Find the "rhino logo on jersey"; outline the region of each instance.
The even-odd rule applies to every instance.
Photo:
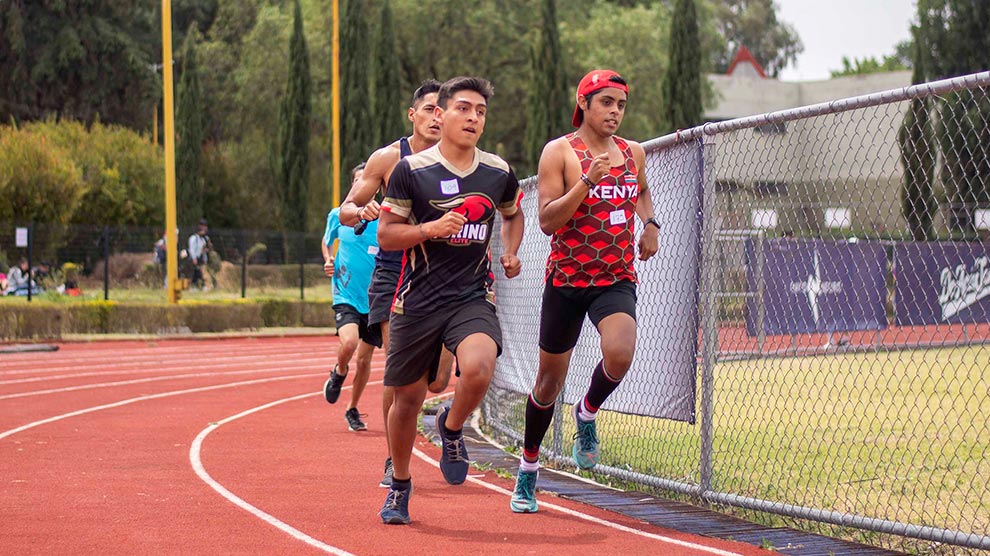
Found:
[[[465,194],[457,197],[441,201],[431,201],[431,205],[440,210],[455,212],[463,215],[467,220],[460,232],[445,239],[452,245],[465,245],[471,243],[484,243],[488,241],[489,223],[495,214],[495,206],[493,201],[487,196],[480,194]]]

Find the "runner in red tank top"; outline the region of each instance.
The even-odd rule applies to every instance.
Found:
[[[659,230],[644,174],[645,152],[639,144],[615,136],[624,114],[629,90],[625,80],[611,70],[595,70],[586,75],[578,85],[573,123],[577,131],[547,143],[540,158],[538,176],[539,218],[542,231],[552,237],[552,250],[548,259],[540,328],[540,358],[536,383],[527,403],[523,453],[510,506],[514,512],[537,512],[535,489],[539,466],[539,449],[553,416],[555,401],[565,381],[573,349],[587,315],[601,334],[602,358],[594,370],[586,396],[571,409],[578,429],[572,454],[579,468],[590,469],[596,464],[599,452],[595,419],[598,409],[626,375],[634,356],[636,332],[636,273],[634,267],[634,213],[646,224],[638,243],[639,260],[647,260],[657,252]]]

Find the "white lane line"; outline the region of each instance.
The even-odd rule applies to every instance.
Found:
[[[19,379],[0,381],[0,386],[15,384],[21,384],[78,378],[99,377],[126,374],[149,374],[159,372],[173,372],[196,369],[202,370],[204,365],[193,365],[179,367],[157,368],[149,370],[135,370],[131,369],[70,374],[53,376],[43,376]],[[265,367],[260,369],[250,369],[254,371],[261,371],[265,370],[274,372],[292,369],[309,368],[313,366],[309,364],[288,366],[283,366],[273,369],[270,362],[259,361],[255,364]],[[241,369],[249,365],[241,364],[210,365],[209,369],[218,369],[228,367]],[[378,364],[373,362],[371,371],[384,370],[384,362]],[[318,363],[322,360],[307,360],[302,361],[314,361]],[[235,371],[228,374],[235,374],[241,371]],[[219,370],[217,374],[225,374]],[[301,360],[295,360],[296,364]]]
[[[275,377],[230,383],[147,395],[128,399],[112,403],[87,408],[63,414],[26,424],[0,433],[0,439],[2,439],[35,427],[68,418],[94,412],[123,406],[138,402],[180,395],[263,383],[284,380],[288,380],[321,376],[325,376],[325,373],[309,373],[307,374]]]
[[[127,346],[102,346],[96,349],[76,350],[63,350],[46,354],[29,353],[17,357],[6,355],[0,359],[0,368],[4,369],[26,364],[42,364],[48,361],[64,361],[72,363],[103,360],[108,351],[124,358],[137,359],[160,356],[188,355],[191,351],[208,356],[235,352],[240,353],[292,354],[314,348],[333,348],[337,339],[331,341],[269,345],[259,345],[244,343],[220,345],[200,342],[193,344],[170,346],[131,345]]]
[[[303,394],[274,401],[242,412],[218,421],[204,429],[199,433],[191,445],[189,454],[191,465],[198,476],[224,498],[268,524],[288,534],[294,538],[327,553],[339,556],[355,556],[350,553],[314,538],[293,527],[247,502],[233,493],[211,477],[203,465],[200,457],[202,444],[205,438],[216,428],[245,416],[289,402],[320,394],[321,392]],[[368,382],[368,386],[382,384],[382,381]],[[351,389],[351,386],[345,386],[343,390]]]
[[[282,372],[288,370],[298,371],[313,370],[311,364],[302,366],[287,366],[274,370],[269,365],[265,368],[241,371],[234,371],[169,375],[112,382],[97,383],[52,389],[23,392],[11,394],[0,395],[0,400],[76,391],[80,390],[112,387],[178,379],[241,375],[252,374]],[[372,371],[383,370],[383,369],[372,368]]]
[[[282,404],[318,394],[310,393],[277,400],[224,419],[202,430],[190,449],[190,460],[196,473],[216,491],[236,505],[303,542],[339,556],[354,556],[307,535],[244,501],[212,479],[203,467],[199,456],[203,439],[218,426],[257,412]],[[564,514],[623,532],[719,556],[743,556],[742,554],[706,546],[633,528],[551,503],[540,502],[541,507],[557,511]],[[467,480],[511,498],[512,491],[470,476]],[[418,449],[414,447],[413,454],[433,466],[439,468],[439,462]],[[452,392],[426,398],[427,402],[452,396]]]
[[[290,356],[298,360],[317,361],[325,363],[332,363],[333,353],[320,354],[300,359],[299,352],[294,353],[278,351],[280,352],[262,352],[234,355],[227,353],[196,353],[202,360],[211,360],[222,359],[229,364],[239,361],[254,361],[260,359],[274,359],[279,360]],[[108,353],[103,353],[101,358],[91,361],[76,363],[66,360],[52,361],[60,366],[45,366],[26,369],[19,367],[15,370],[0,372],[0,376],[9,376],[35,374],[39,378],[54,375],[63,371],[73,371],[92,366],[107,367]],[[158,368],[169,365],[171,360],[163,354],[153,353],[151,357],[142,356],[138,357],[120,356],[113,353],[110,366],[117,367],[129,366],[134,368],[152,366]]]

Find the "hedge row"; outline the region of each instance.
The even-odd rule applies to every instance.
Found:
[[[331,302],[269,299],[265,300],[242,300],[207,302],[185,301],[177,305],[161,303],[123,303],[112,301],[94,301],[77,304],[50,304],[41,302],[27,305],[0,305],[0,340],[41,339],[58,339],[67,334],[132,333],[156,334],[174,332],[215,332],[273,327],[330,327],[334,325]]]

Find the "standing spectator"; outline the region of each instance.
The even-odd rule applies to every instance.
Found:
[[[167,287],[167,270],[166,266],[167,262],[167,244],[164,230],[162,234],[153,245],[153,259],[155,266],[163,280],[163,282]]]
[[[196,286],[205,291],[206,286],[203,272],[208,261],[211,244],[210,240],[207,234],[208,228],[208,224],[206,219],[200,219],[196,232],[189,237],[188,242],[188,255],[192,270],[191,275],[191,286]]]

